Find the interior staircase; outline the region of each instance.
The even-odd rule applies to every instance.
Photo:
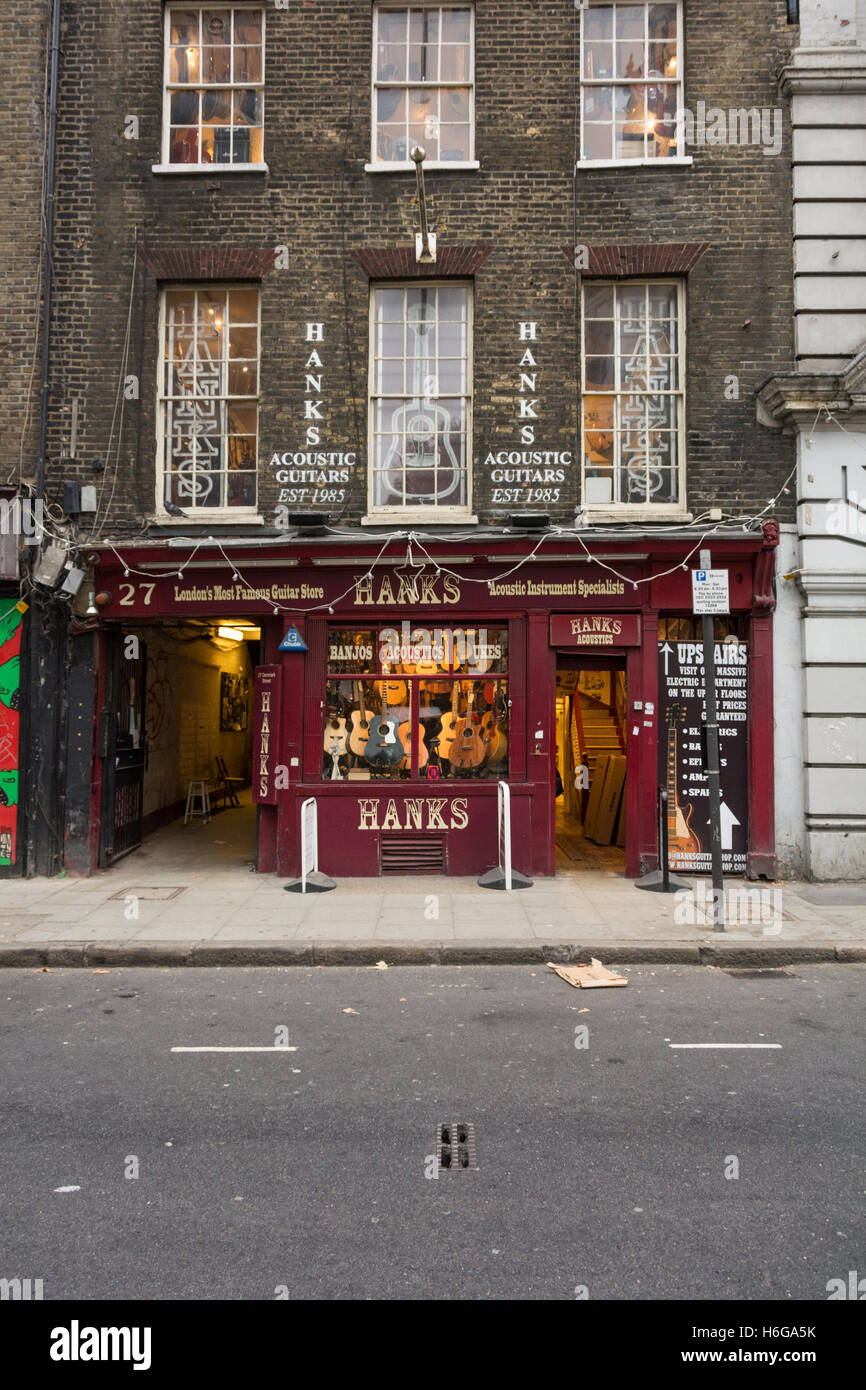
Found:
[[[581,720],[583,729],[587,763],[592,784],[599,757],[609,753],[623,753],[624,749],[615,717],[610,707],[582,692],[578,692]]]

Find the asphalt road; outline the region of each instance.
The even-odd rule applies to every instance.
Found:
[[[827,1300],[827,1280],[866,1270],[863,1066],[866,967],[820,965],[755,976],[676,966],[632,967],[628,988],[578,992],[544,968],[239,969],[0,972],[0,1277],[43,1278],[45,1299],[272,1299],[281,1287],[290,1299],[573,1299],[583,1286],[591,1299]],[[432,1176],[437,1123],[474,1124],[478,1168]],[[273,1046],[282,1027],[296,1051],[172,1053],[172,1046]],[[674,1050],[670,1042],[780,1043],[780,1050]],[[575,1028],[588,1027],[588,1047],[576,1048]]]

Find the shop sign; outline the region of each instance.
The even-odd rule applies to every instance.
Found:
[[[659,782],[668,789],[669,867],[679,872],[710,873],[711,866],[709,806],[709,782],[703,766],[701,731],[705,721],[703,646],[701,642],[665,642],[659,646],[660,721],[659,726]],[[720,742],[723,873],[738,875],[746,873],[748,797],[748,648],[746,643],[730,641],[715,643],[716,689]]]
[[[277,804],[276,774],[280,716],[280,692],[281,668],[275,665],[259,667],[255,670],[252,749],[253,758],[252,794],[254,802],[261,804]]]
[[[459,796],[451,800],[446,797],[411,797],[399,802],[392,798],[386,802],[377,798],[359,798],[359,830],[383,831],[414,830],[443,831],[451,829],[465,829],[468,825],[468,798]]]
[[[641,642],[641,622],[639,614],[615,614],[584,613],[552,616],[550,620],[550,642],[552,646],[561,647],[596,648],[632,646],[639,646]]]

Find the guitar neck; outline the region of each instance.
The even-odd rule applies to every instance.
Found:
[[[667,783],[668,807],[668,818],[675,817],[677,804],[677,779],[676,775],[677,759],[677,733],[675,727],[671,727],[668,732]]]

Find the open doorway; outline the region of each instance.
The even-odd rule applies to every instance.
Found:
[[[618,873],[625,873],[626,819],[626,730],[627,690],[625,662],[609,658],[559,656],[557,667],[556,708],[557,784],[556,789],[556,872],[573,872],[598,867]]]
[[[254,668],[259,658],[261,629],[249,622],[228,617],[204,621],[166,622],[133,627],[109,634],[107,645],[105,711],[108,734],[103,762],[100,868],[127,857],[175,871],[254,867],[256,856],[256,809],[251,796],[252,704]]]

